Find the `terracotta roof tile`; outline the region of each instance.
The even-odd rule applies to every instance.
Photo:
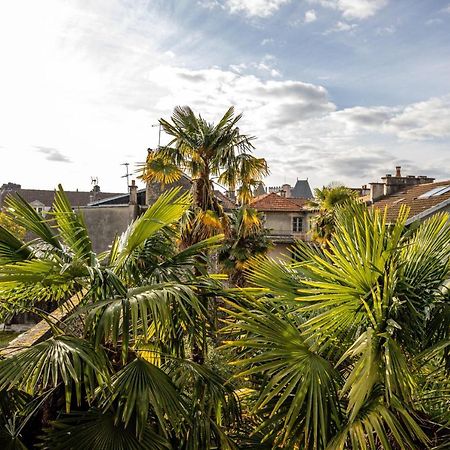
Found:
[[[450,180],[445,181],[430,183],[414,186],[390,196],[386,197],[374,202],[373,206],[382,209],[388,206],[388,220],[394,221],[398,215],[401,206],[404,205],[410,207],[409,217],[411,218],[429,209],[437,206],[441,203],[450,200],[450,189],[441,195],[431,196],[427,198],[418,198],[421,196],[436,188],[441,187],[450,186]]]
[[[282,197],[274,193],[269,193],[254,198],[252,202],[251,201],[251,206],[259,211],[273,211],[296,212],[302,210],[302,206],[293,201],[294,199]],[[302,199],[295,199],[296,201],[300,201]]]

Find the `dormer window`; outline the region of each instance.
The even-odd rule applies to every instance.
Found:
[[[295,233],[299,233],[303,231],[303,218],[298,216],[292,218],[292,231]]]

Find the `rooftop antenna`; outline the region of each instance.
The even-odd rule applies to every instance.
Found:
[[[159,124],[152,124],[151,127],[159,127],[158,134],[158,148],[162,147],[161,146],[160,143],[161,145],[161,129],[162,131],[161,123],[157,123]]]
[[[96,186],[98,186],[98,177],[92,177],[91,175],[91,184],[93,188]]]
[[[129,170],[129,163],[127,162],[120,164],[126,167],[126,174],[121,177],[122,178],[126,178],[127,182],[127,192],[129,188],[129,175],[130,177]]]

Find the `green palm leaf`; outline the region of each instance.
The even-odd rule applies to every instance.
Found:
[[[16,223],[23,227],[28,231],[32,233],[43,241],[49,244],[56,249],[62,250],[62,247],[58,239],[54,234],[47,220],[46,220],[30,205],[18,194],[7,197],[6,202],[9,211]]]
[[[92,244],[85,224],[81,213],[73,211],[68,199],[61,185],[59,185],[56,192],[51,215],[55,218],[60,237],[76,258],[90,265],[95,265],[94,261],[95,257],[92,250]]]
[[[169,191],[160,196],[156,202],[140,217],[136,221],[132,223],[121,237],[117,245],[117,249],[111,255],[115,258],[109,262],[117,273],[122,270],[125,264],[132,256],[134,251],[144,244],[144,242],[164,227],[167,227],[180,220],[181,216],[186,212],[190,205],[190,197],[188,193],[179,195],[181,188],[177,188]]]
[[[172,448],[165,438],[159,435],[148,425],[144,427],[140,439],[137,438],[131,426],[127,427],[120,422],[118,424],[112,413],[105,413],[95,410],[90,410],[86,412],[76,412],[66,415],[51,423],[52,426],[43,437],[43,448],[55,450],[139,450],[143,449],[148,450],[167,450]]]
[[[238,374],[239,378],[250,379],[254,375],[262,376],[262,383],[259,397],[255,405],[255,410],[267,415],[260,428],[265,430],[267,437],[275,433],[277,443],[281,445],[290,444],[303,445],[305,449],[324,447],[330,439],[330,433],[339,422],[340,408],[337,396],[339,376],[328,361],[311,351],[302,336],[294,316],[283,315],[275,304],[259,302],[250,309],[232,304],[234,310],[227,311],[234,320],[225,330],[230,332],[233,339],[226,342],[226,346],[244,349],[234,364],[243,369]]]
[[[105,383],[108,379],[109,365],[104,353],[100,349],[94,350],[92,346],[84,340],[73,337],[60,335],[50,338],[0,362],[0,389],[18,388],[30,394],[35,394],[43,391],[49,387],[63,383],[65,387],[66,399],[66,410],[70,409],[73,387],[75,388],[77,403],[81,402],[82,385],[88,395],[92,394],[97,385]]]
[[[143,436],[149,417],[150,409],[156,415],[163,432],[167,436],[168,424],[177,429],[181,421],[186,420],[186,410],[181,396],[177,391],[170,378],[161,369],[141,358],[136,358],[112,377],[110,388],[102,393],[105,399],[100,403],[106,412],[114,403],[116,407],[116,418],[124,423],[126,428],[132,418],[136,417],[136,432],[139,437]]]

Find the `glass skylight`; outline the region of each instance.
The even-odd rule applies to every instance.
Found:
[[[424,199],[432,197],[436,197],[444,194],[450,191],[450,185],[443,185],[445,186],[440,186],[433,189],[423,194],[418,197],[420,199]]]

